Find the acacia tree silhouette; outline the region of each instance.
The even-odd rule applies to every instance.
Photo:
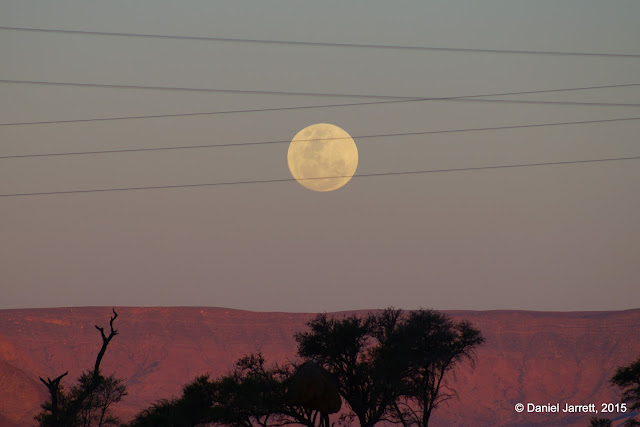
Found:
[[[612,385],[616,386],[622,389],[621,401],[629,405],[624,412],[631,411],[628,418],[623,425],[628,426],[640,426],[640,422],[636,418],[640,415],[636,412],[640,410],[640,356],[637,360],[626,366],[618,367],[615,372],[610,381]],[[590,421],[590,427],[606,427],[611,426],[613,421],[607,418],[592,417]]]
[[[396,389],[379,376],[380,370],[376,369],[376,361],[370,352],[373,326],[371,315],[365,318],[354,315],[340,319],[321,314],[308,323],[310,332],[296,334],[295,338],[298,343],[298,353],[301,357],[312,360],[325,368],[336,377],[340,394],[359,420],[361,427],[369,427],[384,419],[389,407],[397,397]],[[385,342],[379,344],[384,346]]]
[[[393,419],[405,426],[427,427],[432,412],[442,403],[458,395],[446,382],[446,374],[455,368],[457,364],[465,360],[474,365],[474,349],[485,341],[479,330],[473,328],[468,321],[453,322],[446,314],[430,310],[421,309],[409,313],[392,334],[391,343],[386,350],[393,352],[386,359],[400,359],[397,363],[401,364],[400,398],[395,401],[392,406]]]
[[[640,356],[638,359],[627,366],[618,367],[615,372],[611,380],[612,384],[622,388],[622,400],[629,405],[629,410],[634,411],[640,411]],[[640,426],[640,421],[635,419],[639,417],[637,413],[634,417],[626,421],[626,426]]]
[[[105,377],[100,373],[100,365],[110,342],[119,332],[113,328],[113,324],[118,315],[114,309],[109,323],[110,329],[109,335],[105,334],[104,328],[95,325],[102,338],[102,346],[96,358],[93,370],[83,373],[78,380],[78,384],[67,393],[60,383],[61,379],[68,375],[68,371],[53,379],[40,377],[40,381],[47,387],[51,399],[42,405],[43,411],[33,418],[43,427],[67,427],[117,424],[117,420],[109,414],[109,408],[127,394],[124,384],[113,376]]]
[[[446,385],[445,376],[460,362],[466,359],[473,362],[473,350],[485,341],[479,331],[465,321],[455,323],[445,314],[423,309],[405,314],[400,310],[388,308],[378,313],[370,313],[366,318],[353,315],[339,319],[321,314],[307,324],[312,331],[296,334],[300,356],[313,360],[325,367],[337,377],[340,393],[358,419],[362,427],[371,427],[382,420],[407,425],[427,426],[433,410],[441,403],[455,396],[455,391]]]

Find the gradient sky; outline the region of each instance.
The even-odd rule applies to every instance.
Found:
[[[640,274],[640,160],[619,162],[357,178],[338,191],[317,194],[294,182],[174,189],[0,198],[0,308],[94,305],[204,305],[268,311],[327,311],[384,307],[454,309],[611,310],[638,307],[637,291]],[[341,48],[36,33],[0,30],[0,79],[255,90],[440,97],[634,83],[640,83],[640,58],[537,55]],[[383,1],[162,1],[0,0],[0,26],[258,39],[470,48],[640,54],[640,2],[636,1]],[[363,135],[639,117],[640,108],[436,101],[428,102],[158,119],[0,127],[0,155],[280,140],[290,140],[301,128],[320,121],[336,124],[354,136],[360,153],[358,174],[640,156],[640,121],[478,132],[358,139]],[[290,178],[286,162],[287,143],[269,145],[84,156],[0,159],[0,194]],[[302,97],[43,86],[0,83],[0,123],[198,112],[362,102],[356,98]],[[640,87],[507,97],[502,99],[640,103]]]

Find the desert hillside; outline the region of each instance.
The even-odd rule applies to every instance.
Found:
[[[478,352],[475,369],[465,366],[457,371],[454,383],[460,398],[437,410],[432,417],[434,425],[587,425],[590,415],[571,415],[516,413],[513,408],[519,402],[578,404],[617,402],[619,393],[607,383],[616,366],[627,364],[640,355],[640,309],[615,312],[448,311],[456,319],[467,319],[485,335],[487,342]],[[126,378],[129,394],[116,408],[121,418],[127,420],[138,411],[156,400],[178,394],[182,385],[202,373],[220,374],[230,369],[234,360],[249,352],[262,351],[268,361],[281,362],[295,358],[296,345],[293,336],[314,314],[252,312],[220,308],[190,307],[150,308],[120,307],[116,327],[120,333],[112,342],[103,361],[103,370]],[[37,376],[53,377],[69,370],[67,385],[92,364],[102,341],[93,324],[108,326],[111,307],[0,310],[0,377],[4,394],[0,402],[0,426],[30,425],[47,393]]]

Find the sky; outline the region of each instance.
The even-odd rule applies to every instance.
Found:
[[[315,123],[333,123],[352,135],[359,149],[358,175],[640,156],[640,120],[485,131],[430,133],[425,132],[640,117],[640,107],[562,104],[500,103],[442,100],[163,118],[0,126],[0,156],[275,141],[282,143],[194,149],[65,156],[0,158],[0,309],[66,306],[217,306],[260,311],[315,312],[388,307],[449,309],[614,310],[637,308],[640,242],[640,160],[630,160],[353,178],[344,188],[326,193],[312,192],[294,181],[180,188],[18,196],[14,194],[288,179],[287,144],[300,129]],[[1,124],[27,122],[264,109],[378,101],[390,99],[62,86],[5,82],[9,80],[401,97],[453,97],[640,83],[640,57],[559,55],[314,46],[34,32],[0,29],[0,115]],[[248,39],[501,50],[608,53],[640,55],[640,1],[491,0],[479,1],[301,1],[297,0],[169,1],[0,0],[0,27],[12,27]],[[504,96],[491,99],[640,104],[640,85],[614,88]],[[423,132],[415,135],[371,137],[364,136]]]

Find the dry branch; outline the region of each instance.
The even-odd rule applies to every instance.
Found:
[[[102,345],[95,362],[93,371],[90,373],[91,379],[88,385],[76,396],[63,407],[58,399],[62,392],[60,382],[62,378],[68,375],[68,371],[52,380],[48,378],[45,380],[40,376],[40,380],[48,389],[51,399],[51,417],[49,425],[56,426],[65,425],[78,414],[84,402],[100,385],[104,379],[100,373],[100,365],[109,344],[118,332],[113,326],[114,321],[118,316],[116,311],[112,308],[113,314],[110,319],[110,332],[108,336],[104,333],[104,328],[95,325],[95,328],[100,332],[102,339]]]

